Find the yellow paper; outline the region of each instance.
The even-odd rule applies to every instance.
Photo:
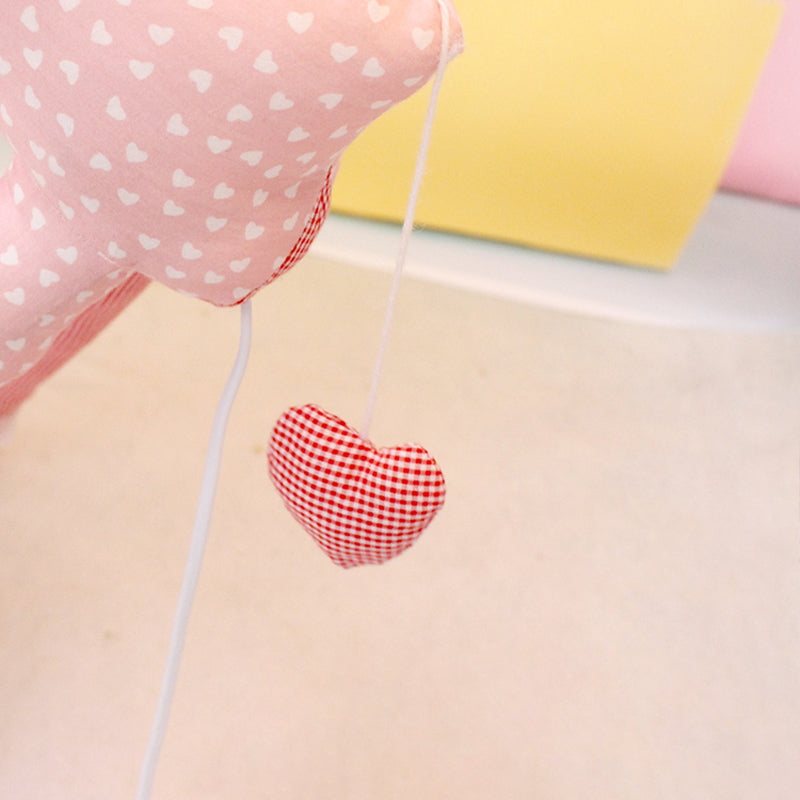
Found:
[[[425,226],[615,261],[665,268],[672,264],[719,181],[777,29],[782,5],[754,0],[529,0],[456,0],[465,31],[466,51],[447,69],[417,221]],[[428,98],[428,89],[390,112],[367,129],[346,154],[334,190],[334,211],[399,221],[403,216]]]

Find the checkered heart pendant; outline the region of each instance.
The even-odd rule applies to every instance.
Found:
[[[315,405],[293,407],[283,414],[274,427],[268,451],[268,464],[270,477],[291,514],[335,563],[345,568],[368,564],[380,564],[402,553],[414,543],[445,502],[445,483],[441,470],[430,454],[418,444],[379,449],[339,418]]]

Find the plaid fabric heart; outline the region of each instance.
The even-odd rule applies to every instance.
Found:
[[[273,431],[268,451],[268,463],[270,476],[289,511],[334,562],[343,567],[382,563],[408,549],[421,534],[445,502],[445,479],[433,457],[421,446],[414,444],[378,449],[342,420],[313,404],[290,409],[281,416]]]

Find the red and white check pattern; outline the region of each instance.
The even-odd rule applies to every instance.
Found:
[[[408,549],[421,534],[445,502],[445,485],[442,473],[432,456],[418,444],[406,444],[391,448],[377,448],[339,418],[314,405],[291,408],[280,417],[273,431],[268,452],[269,475],[290,512],[334,562],[343,567],[382,563]]]

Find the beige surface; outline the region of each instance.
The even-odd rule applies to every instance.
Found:
[[[798,517],[800,336],[672,332],[562,315],[410,281],[406,283],[373,433],[380,445],[417,438],[438,457],[450,481],[444,513],[413,549],[389,566],[344,572],[332,566],[284,511],[266,476],[263,451],[273,419],[289,404],[315,401],[360,424],[388,278],[310,259],[256,299],[254,354],[230,426],[217,510],[155,797],[159,800],[326,800],[631,799],[679,798],[795,800],[800,782],[800,603]],[[153,287],[94,345],[42,389],[21,415],[12,445],[0,456],[0,797],[18,800],[121,800],[132,797],[154,705],[191,525],[211,417],[236,347],[239,318]]]

